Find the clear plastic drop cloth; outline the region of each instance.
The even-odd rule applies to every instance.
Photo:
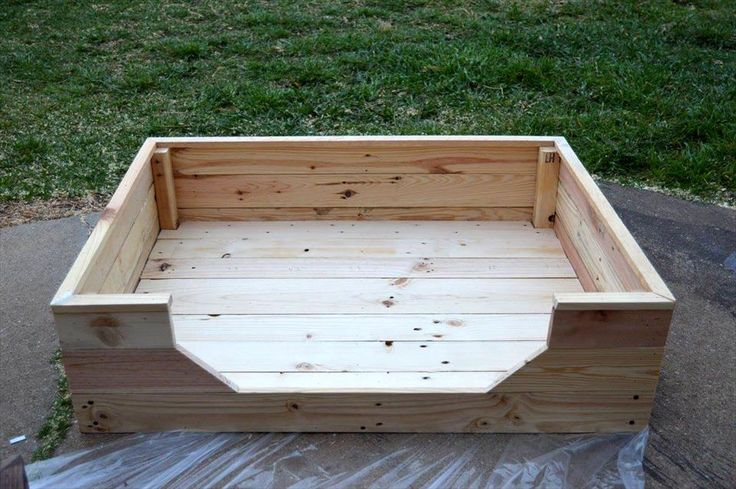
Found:
[[[295,434],[205,433],[177,432],[131,435],[105,445],[57,457],[27,466],[31,489],[112,488],[314,488],[478,488],[644,488],[644,474],[642,464],[648,433],[646,429],[637,434],[572,435],[493,435],[471,434],[436,435],[370,434]]]

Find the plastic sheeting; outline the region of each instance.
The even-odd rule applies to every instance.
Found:
[[[644,488],[644,476],[642,464],[648,433],[647,429],[637,434],[567,436],[559,435],[474,435],[326,434],[218,434],[181,432],[132,435],[106,445],[32,464],[27,467],[31,488],[100,488],[113,487],[146,488],[172,487],[179,488],[433,488]]]

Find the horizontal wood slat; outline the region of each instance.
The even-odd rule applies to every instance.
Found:
[[[143,279],[201,278],[306,278],[311,277],[334,278],[390,278],[394,277],[455,278],[575,278],[575,273],[566,258],[501,258],[493,259],[471,258],[321,258],[182,258],[178,259],[157,259],[149,260],[142,274]]]
[[[184,222],[175,230],[163,230],[160,235],[160,239],[177,239],[250,238],[259,237],[294,239],[301,239],[307,236],[329,239],[343,239],[349,237],[358,237],[362,239],[370,239],[374,237],[391,237],[414,238],[420,240],[432,238],[446,238],[452,236],[495,239],[502,236],[533,240],[540,236],[549,238],[554,234],[547,230],[541,232],[534,229],[531,223],[522,221],[504,222],[465,222],[461,221],[443,222],[413,220],[404,222],[386,221],[351,222],[341,221],[332,222],[320,221],[307,223],[292,221],[258,222]]]
[[[367,237],[363,238],[346,238],[341,240],[325,239],[318,236],[306,236],[301,240],[272,238],[178,240],[158,240],[152,251],[151,259],[184,258],[231,258],[266,257],[279,258],[302,257],[368,257],[497,258],[518,257],[541,258],[563,258],[564,253],[558,241],[551,235],[539,235],[533,240],[522,240],[510,238],[489,236],[484,239],[467,239],[451,237],[444,239],[420,241],[416,239]]]
[[[137,293],[171,293],[173,297],[173,313],[178,314],[269,314],[276,310],[282,313],[378,313],[547,313],[551,310],[554,292],[578,292],[582,290],[577,279],[414,279],[400,278],[395,280],[375,279],[201,279],[141,280]]]
[[[188,355],[176,349],[105,349],[77,350],[63,353],[63,363],[73,393],[110,392],[231,392],[234,390],[215,371],[199,365]]]
[[[178,175],[207,174],[351,174],[394,173],[417,174],[473,173],[534,174],[539,142],[517,144],[489,141],[431,141],[427,140],[397,141],[252,141],[242,144],[189,147],[176,147],[172,149],[174,168]]]
[[[457,207],[417,207],[413,208],[373,207],[337,208],[332,207],[284,207],[274,208],[179,208],[179,215],[181,219],[193,221],[277,221],[310,220],[380,221],[387,220],[395,221],[416,220],[449,221],[526,221],[531,219],[532,207],[461,208]]]
[[[384,342],[346,342],[334,343],[327,347],[319,343],[292,342],[287,345],[280,342],[178,341],[184,348],[199,358],[206,359],[207,363],[220,372],[254,371],[259,372],[342,371],[358,372],[405,371],[433,372],[442,371],[506,371],[522,364],[547,348],[544,341],[453,342],[435,342],[431,343],[390,341]]]
[[[294,341],[314,342],[369,341],[474,341],[525,340],[546,341],[550,315],[544,314],[448,315],[444,314],[428,315],[334,315],[326,314],[304,315],[222,315],[214,317],[206,315],[173,315],[173,322],[178,341]]]
[[[66,354],[72,350],[85,349],[126,348],[132,349],[165,348],[174,348],[174,343],[169,312],[165,311],[135,312],[109,312],[56,314],[55,319],[56,327],[63,350]]]
[[[102,393],[76,399],[74,407],[84,432],[104,432],[159,431],[185,428],[213,431],[250,431],[417,432],[602,432],[639,431],[647,424],[653,395],[635,391],[557,392],[506,394],[403,394],[240,394],[236,393],[180,394],[124,394]]]
[[[380,174],[359,176],[345,174],[341,175],[281,175],[277,177],[265,175],[213,175],[174,179],[178,206],[186,208],[274,207],[425,207],[429,206],[470,207],[527,207],[534,204],[535,175],[424,175]]]

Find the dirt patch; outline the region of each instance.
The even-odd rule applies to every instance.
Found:
[[[0,228],[12,226],[38,220],[49,220],[89,213],[101,210],[106,204],[107,198],[99,194],[93,194],[80,198],[65,198],[24,202],[20,201],[0,202]]]

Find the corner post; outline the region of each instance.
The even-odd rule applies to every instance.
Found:
[[[169,148],[157,148],[152,157],[152,166],[153,178],[160,228],[172,230],[178,228],[179,220],[175,193],[172,162]]]
[[[533,218],[533,224],[535,228],[549,228],[553,227],[554,220],[561,159],[561,158],[555,147],[540,147],[537,165],[535,200]]]

